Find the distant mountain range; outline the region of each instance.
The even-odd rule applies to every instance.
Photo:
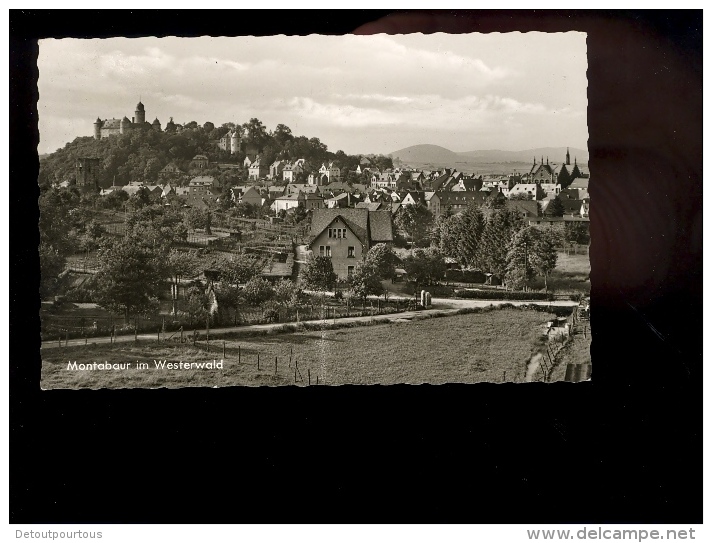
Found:
[[[446,162],[456,168],[458,163],[472,165],[480,164],[517,163],[531,164],[535,160],[540,161],[543,155],[545,162],[548,156],[549,161],[555,163],[561,163],[565,158],[567,147],[552,147],[538,148],[519,151],[487,150],[479,150],[457,153],[440,146],[428,144],[422,144],[401,149],[390,154],[393,158],[397,158],[407,164],[426,164],[441,165]],[[569,148],[571,163],[575,158],[584,165],[588,163],[588,151],[576,148]]]

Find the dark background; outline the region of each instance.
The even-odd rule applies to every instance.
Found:
[[[65,522],[133,523],[442,522],[473,523],[635,522],[702,523],[702,15],[701,11],[555,11],[389,12],[356,11],[242,12],[101,12],[10,11],[10,521],[14,523]],[[588,125],[593,204],[591,222],[593,381],[577,384],[403,386],[90,391],[40,391],[37,229],[37,37],[200,35],[510,31],[526,31],[584,31],[588,33]]]

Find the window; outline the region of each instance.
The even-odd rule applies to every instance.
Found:
[[[347,273],[348,277],[349,277],[353,276],[355,268],[354,266],[348,266],[347,269]]]
[[[325,246],[325,255],[323,256],[330,257],[331,257],[331,247],[329,246]]]
[[[319,256],[325,256],[325,248],[324,246],[320,246],[319,249]]]
[[[351,246],[349,246],[348,249],[348,258],[355,258],[355,247]]]

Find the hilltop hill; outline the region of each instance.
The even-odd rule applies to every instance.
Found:
[[[399,159],[406,163],[412,162],[417,163],[433,163],[448,162],[452,163],[464,160],[461,156],[443,147],[429,144],[422,144],[405,148],[391,153],[391,157]]]

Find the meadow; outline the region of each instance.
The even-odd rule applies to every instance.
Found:
[[[43,389],[70,388],[160,388],[279,385],[317,385],[326,385],[359,384],[524,382],[527,362],[545,339],[546,323],[554,317],[550,312],[508,307],[501,309],[490,309],[475,313],[408,321],[396,319],[388,324],[288,333],[227,337],[196,345],[146,342],[92,345],[46,350],[43,354],[41,385]],[[220,359],[224,360],[222,369],[157,369],[153,360],[202,363]],[[68,370],[69,361],[81,364],[96,362],[133,364],[128,370]],[[136,369],[136,363],[148,364],[146,369]]]

